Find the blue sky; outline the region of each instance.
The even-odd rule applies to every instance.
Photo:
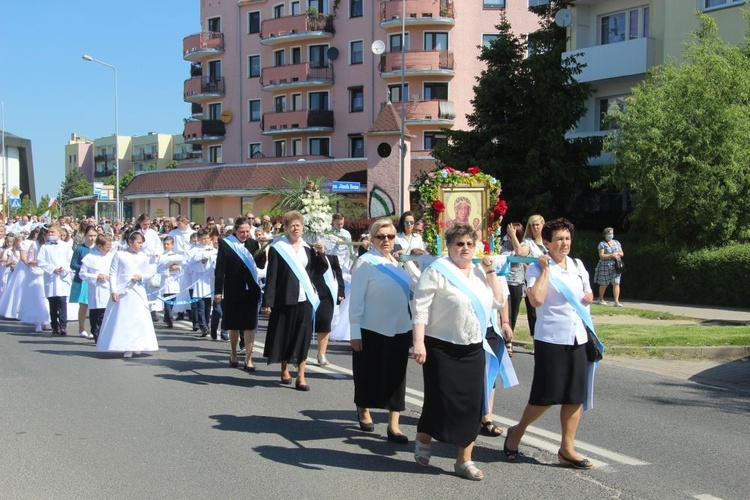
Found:
[[[184,118],[190,116],[190,106],[182,100],[183,81],[189,77],[189,63],[181,58],[183,37],[200,31],[200,0],[130,0],[126,1],[96,0],[78,0],[74,2],[62,2],[58,0],[4,0],[0,9],[0,97],[5,107],[5,127],[8,132],[31,140],[36,182],[37,199],[45,194],[56,195],[64,176],[64,147],[73,132],[91,139],[114,134],[114,88],[113,71],[101,65],[80,59],[84,53],[118,67],[119,133],[123,135],[141,135],[151,131],[174,134],[182,132]]]

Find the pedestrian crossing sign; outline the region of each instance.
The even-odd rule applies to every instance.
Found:
[[[21,204],[21,199],[19,198],[11,198],[10,201],[10,208],[13,209],[21,209],[22,205]]]

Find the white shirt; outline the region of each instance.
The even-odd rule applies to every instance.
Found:
[[[81,263],[81,269],[79,275],[83,281],[88,284],[88,305],[90,309],[105,309],[110,299],[111,293],[109,281],[98,281],[97,279],[99,274],[106,275],[108,279],[112,260],[114,256],[115,252],[111,252],[104,254],[95,249],[84,257]]]
[[[183,256],[178,254],[173,251],[161,255],[157,268],[157,270],[162,276],[162,293],[166,295],[177,294],[180,292],[180,282],[183,271]],[[180,265],[180,269],[176,270],[170,270],[170,267],[174,264]]]
[[[401,246],[401,248],[405,254],[408,254],[410,250],[415,248],[427,251],[426,247],[424,243],[420,234],[414,233],[408,236],[401,232],[397,233],[395,243]]]
[[[337,256],[341,268],[344,273],[348,273],[351,268],[352,262],[352,247],[348,245],[339,243],[343,240],[351,242],[352,238],[350,233],[348,230],[341,228],[340,230],[332,229],[332,233],[324,238],[325,242],[325,248],[326,254]]]
[[[185,254],[190,247],[190,237],[195,231],[188,227],[184,232],[178,228],[175,228],[167,234],[174,239],[174,252],[181,255]]]
[[[40,249],[37,256],[37,261],[39,266],[44,272],[44,284],[46,297],[69,297],[72,280],[74,274],[69,266],[73,255],[73,251],[70,245],[63,241],[59,241],[55,243],[49,242],[43,245]],[[54,271],[59,268],[63,268],[62,272],[55,274]]]
[[[190,258],[189,265],[194,279],[193,298],[201,297],[199,298],[211,297],[214,293],[214,279],[217,256],[218,252],[212,245],[208,247],[199,247],[193,250]],[[206,263],[201,262],[205,257]]]
[[[358,340],[362,338],[361,332],[363,328],[390,337],[411,331],[411,320],[408,308],[409,303],[402,288],[396,283],[394,279],[364,260],[359,258],[353,269],[349,301],[349,312],[351,340]],[[374,256],[383,264],[387,265],[392,272],[404,276],[407,284],[411,278],[398,266],[393,262],[384,258],[378,251],[372,249],[368,252]]]
[[[550,282],[544,302],[536,308],[537,318],[534,335],[535,340],[561,345],[574,345],[576,340],[579,345],[585,344],[588,339],[587,333],[582,320],[560,292]],[[550,277],[557,277],[571,289],[578,300],[582,299],[585,293],[590,292],[589,275],[583,265],[577,266],[573,259],[566,257],[567,265],[567,271],[552,261],[549,269]],[[533,287],[541,272],[541,268],[537,264],[529,266],[526,272],[526,281],[528,289]]]

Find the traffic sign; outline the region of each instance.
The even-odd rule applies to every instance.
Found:
[[[358,182],[336,181],[332,181],[332,192],[359,192],[360,188],[360,183]]]
[[[10,201],[10,208],[13,209],[21,209],[22,206],[20,198],[11,198]]]
[[[13,186],[9,191],[10,194],[13,199],[17,198],[20,199],[20,196],[23,192],[17,187],[19,186]]]

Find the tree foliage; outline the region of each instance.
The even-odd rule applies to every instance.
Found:
[[[71,169],[66,175],[60,187],[60,190],[57,197],[59,205],[64,208],[67,207],[69,200],[75,198],[92,195],[93,193],[91,184],[87,181],[82,172],[78,169]]]
[[[122,194],[135,177],[136,173],[135,169],[129,169],[125,174],[120,176],[120,193]],[[104,185],[110,185],[115,186],[116,182],[117,182],[115,173],[105,178]]]
[[[732,241],[750,241],[750,71],[750,46],[738,47],[720,40],[715,20],[699,13],[700,26],[686,46],[683,64],[669,63],[655,69],[648,78],[634,89],[623,110],[614,110],[611,117],[619,123],[619,130],[607,139],[607,147],[615,156],[615,163],[604,179],[614,185],[627,185],[631,189],[634,206],[632,221],[658,239],[683,242],[696,246],[716,246]]]
[[[434,150],[433,155],[444,165],[462,169],[475,165],[502,181],[503,195],[509,202],[509,218],[520,218],[531,213],[542,213],[546,216],[565,215],[580,209],[583,199],[581,195],[590,185],[597,171],[586,166],[587,159],[601,153],[601,139],[594,137],[568,140],[565,136],[586,112],[585,102],[592,93],[591,87],[576,80],[583,67],[574,56],[562,58],[567,42],[566,30],[555,25],[552,17],[557,10],[570,4],[570,0],[552,0],[550,4],[529,9],[540,15],[541,29],[529,35],[526,42],[515,35],[504,13],[497,28],[498,38],[482,49],[479,59],[488,65],[477,79],[473,101],[474,111],[466,117],[473,130],[446,130],[449,140],[447,146]]]

